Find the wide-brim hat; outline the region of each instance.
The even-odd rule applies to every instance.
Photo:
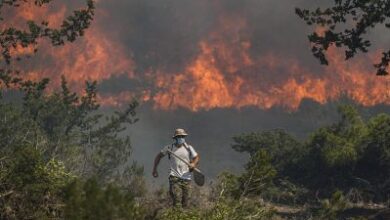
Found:
[[[184,129],[179,128],[177,129],[176,129],[173,136],[171,137],[174,138],[178,136],[187,136],[188,135]]]

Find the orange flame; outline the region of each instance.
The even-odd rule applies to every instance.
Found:
[[[24,60],[23,67],[24,75],[27,79],[36,80],[46,77],[52,79],[51,90],[59,86],[61,75],[65,76],[71,87],[77,91],[82,91],[85,81],[100,81],[109,78],[113,75],[127,73],[128,77],[132,78],[135,65],[131,57],[127,56],[122,46],[113,39],[114,37],[100,30],[98,25],[92,25],[85,33],[85,35],[73,43],[68,43],[63,46],[57,47],[50,46],[50,42],[43,40],[39,40],[39,49],[37,55],[39,61],[32,59]],[[54,28],[59,26],[67,15],[72,12],[65,5],[61,5],[56,8],[50,8],[45,5],[41,7],[34,7],[32,2],[28,2],[20,6],[15,13],[14,18],[7,22],[7,26],[14,26],[23,30],[26,20],[43,21],[41,20],[49,21],[49,26]],[[26,48],[18,47],[10,51],[13,56],[30,55],[34,52],[35,47],[31,46]],[[96,14],[97,19],[105,16],[104,11],[98,10]],[[6,26],[2,24],[2,29]]]
[[[303,99],[311,99],[322,104],[339,98],[344,95],[365,106],[371,106],[379,104],[390,104],[385,80],[374,75],[373,70],[366,67],[379,59],[379,52],[367,59],[357,58],[349,62],[344,62],[343,56],[339,50],[331,48],[328,54],[329,66],[323,68],[320,73],[315,73],[304,66],[299,60],[287,56],[276,51],[266,53],[260,56],[252,54],[252,35],[245,19],[234,16],[221,16],[216,29],[199,42],[199,54],[193,58],[183,72],[175,73],[163,73],[159,70],[138,75],[134,74],[135,64],[131,56],[127,55],[122,44],[115,40],[115,36],[109,35],[99,28],[99,12],[102,16],[105,11],[98,11],[93,25],[76,43],[54,48],[47,42],[42,42],[38,55],[40,62],[26,62],[27,77],[34,79],[49,77],[55,81],[53,88],[59,85],[60,75],[65,75],[73,89],[81,91],[85,80],[92,80],[103,81],[115,75],[126,73],[128,78],[143,77],[147,80],[151,80],[152,88],[146,89],[140,93],[132,91],[123,91],[118,94],[99,95],[99,99],[103,105],[118,106],[138,96],[143,102],[153,102],[156,108],[167,110],[179,108],[185,108],[193,111],[208,110],[215,108],[241,108],[247,106],[254,106],[264,109],[268,109],[274,106],[281,106],[296,111]],[[59,25],[62,20],[69,12],[65,6],[49,14],[47,9],[38,9],[44,11],[35,11],[31,9],[23,10],[16,16],[25,19],[36,19],[43,13],[47,13],[53,25]],[[27,54],[32,53],[32,48],[14,50],[15,54]]]
[[[325,72],[320,74],[314,74],[305,69],[297,60],[284,58],[271,54],[256,58],[249,54],[250,45],[249,41],[239,41],[240,33],[246,31],[246,24],[241,19],[239,27],[236,22],[232,25],[235,29],[230,26],[226,25],[211,34],[211,38],[200,42],[200,53],[187,68],[185,72],[177,74],[173,77],[168,77],[165,73],[157,77],[156,85],[160,90],[153,98],[157,108],[168,109],[174,109],[179,107],[188,108],[194,111],[202,109],[223,108],[251,106],[267,109],[277,105],[284,106],[289,109],[296,110],[303,99],[311,99],[322,104],[346,95],[355,101],[366,106],[371,106],[382,103],[390,104],[390,100],[386,97],[387,89],[384,80],[376,76],[364,67],[368,63],[373,63],[374,59],[368,61],[360,60],[349,63],[344,62],[340,52],[333,48],[329,52],[330,65],[325,68]],[[283,69],[287,72],[281,80],[275,73],[277,69]]]

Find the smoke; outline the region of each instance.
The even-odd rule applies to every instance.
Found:
[[[388,30],[377,28],[367,34],[375,43],[371,51],[346,62],[342,51],[332,48],[329,53],[330,66],[323,66],[312,56],[306,35],[314,30],[294,14],[294,7],[315,8],[330,3],[317,0],[266,1],[248,0],[115,0],[105,1],[99,0],[94,21],[83,37],[73,43],[53,48],[47,41],[42,41],[37,54],[32,57],[13,64],[24,71],[25,76],[34,79],[48,77],[52,80],[51,89],[55,90],[59,84],[61,74],[66,77],[72,89],[81,92],[86,79],[99,81],[100,100],[107,108],[121,106],[136,96],[142,103],[139,113],[141,121],[130,128],[137,157],[150,170],[152,156],[165,144],[169,144],[171,133],[176,126],[186,128],[190,132],[189,141],[200,151],[206,174],[212,177],[224,169],[239,171],[247,156],[234,153],[230,148],[231,136],[244,132],[275,128],[285,128],[302,138],[317,127],[330,123],[337,118],[335,104],[349,100],[376,111],[389,111],[384,106],[390,104],[390,99],[384,78],[376,77],[372,64],[379,61],[381,49],[390,47]],[[27,19],[48,20],[51,27],[56,27],[74,8],[82,7],[84,0],[72,0],[65,3],[60,1],[40,9],[29,3],[16,10],[9,10],[1,27],[13,25],[23,28]],[[32,48],[19,49],[13,52],[19,55],[32,55]]]
[[[287,109],[297,109],[303,99],[308,98],[323,104],[329,101],[338,99],[345,94],[352,99],[366,106],[371,106],[382,103],[389,103],[386,92],[385,80],[374,76],[372,64],[378,60],[380,55],[379,48],[369,55],[356,58],[355,62],[345,63],[342,51],[331,48],[329,53],[330,67],[320,66],[310,53],[306,35],[310,30],[294,13],[294,7],[312,7],[319,4],[307,1],[290,1],[282,3],[271,1],[192,1],[183,3],[178,1],[129,1],[120,5],[120,9],[110,2],[109,10],[115,15],[113,21],[128,24],[129,30],[122,34],[122,41],[129,46],[135,65],[136,78],[142,82],[143,86],[121,91],[118,95],[107,93],[107,104],[122,103],[134,95],[134,89],[141,90],[138,94],[142,100],[153,102],[156,109],[166,109],[187,108],[193,111],[208,110],[215,108],[239,108],[247,106],[255,106],[262,109],[267,109],[276,106],[282,106]]]
[[[194,112],[183,108],[171,111],[157,111],[149,104],[140,106],[136,114],[141,120],[130,127],[129,131],[134,149],[134,158],[144,166],[145,170],[145,176],[149,182],[155,187],[161,184],[167,184],[168,167],[169,163],[167,158],[163,158],[158,169],[160,177],[155,180],[151,175],[154,158],[163,147],[172,143],[171,138],[175,128],[184,128],[190,134],[187,138],[188,143],[194,147],[200,155],[200,167],[207,177],[208,181],[213,181],[221,171],[227,171],[240,174],[248,160],[249,155],[244,153],[237,153],[230,147],[233,143],[232,137],[241,134],[249,132],[258,132],[270,129],[285,129],[286,131],[302,141],[309,137],[310,133],[321,127],[330,125],[336,122],[340,119],[337,111],[338,105],[347,103],[352,104],[354,102],[344,97],[342,100],[321,105],[308,99],[304,100],[298,110],[293,112],[287,112],[282,108],[277,107],[267,110],[261,110],[255,107],[246,107],[239,110],[233,108]],[[379,105],[369,108],[355,105],[365,119],[382,112],[390,113],[389,106]]]
[[[226,0],[202,1],[157,0],[97,1],[97,12],[92,27],[86,31],[86,35],[75,43],[53,49],[47,42],[42,42],[38,55],[31,59],[24,60],[22,66],[26,76],[32,79],[47,77],[53,79],[53,89],[59,84],[60,75],[65,75],[74,89],[81,91],[85,80],[96,80],[105,85],[100,97],[104,105],[120,105],[127,102],[134,97],[139,97],[143,102],[152,102],[155,108],[162,109],[188,108],[193,111],[208,110],[215,108],[238,108],[254,106],[265,110],[279,105],[291,110],[297,109],[303,99],[310,99],[323,104],[346,95],[357,102],[367,106],[390,102],[386,95],[387,90],[384,79],[375,76],[372,64],[379,60],[381,49],[377,47],[367,55],[358,57],[348,63],[344,62],[342,50],[331,49],[329,54],[330,65],[326,67],[318,64],[309,51],[310,46],[306,38],[307,33],[313,31],[293,13],[295,7],[313,8],[325,4],[317,1],[262,1],[248,0],[240,1]],[[9,24],[23,26],[23,20],[49,20],[49,24],[54,27],[59,25],[61,20],[82,4],[82,0],[73,0],[68,4],[58,3],[40,8],[27,4],[19,10],[7,12]],[[387,31],[375,28],[371,34],[374,41],[384,42]],[[32,53],[31,48],[17,50],[15,53],[26,54]],[[108,82],[114,83],[110,91]],[[136,84],[127,82],[136,80]]]

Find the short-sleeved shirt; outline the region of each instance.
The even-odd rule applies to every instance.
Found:
[[[167,155],[169,149],[173,152],[178,156],[189,163],[198,155],[197,153],[192,146],[185,143],[186,146],[177,147],[177,145],[175,144],[165,146],[161,151],[162,155]],[[169,175],[177,177],[182,179],[191,180],[192,176],[191,172],[189,171],[189,167],[184,162],[172,155],[170,155],[170,168]]]

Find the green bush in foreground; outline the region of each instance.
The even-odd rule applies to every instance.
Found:
[[[250,219],[255,220],[268,220],[273,218],[275,213],[272,209],[268,208],[263,205],[258,201],[254,200],[238,200],[222,199],[222,200],[215,202],[213,206],[209,209],[204,210],[200,209],[186,209],[188,210],[171,208],[163,210],[157,218],[159,220],[200,220],[198,219],[207,220],[227,220],[225,219],[234,220]]]
[[[348,204],[348,203],[342,192],[338,191],[336,191],[332,196],[330,199],[326,199],[321,202],[321,208],[318,212],[318,213],[317,217],[322,220],[337,220],[340,213],[346,209]]]
[[[75,177],[67,172],[62,162],[52,159],[46,162],[41,152],[33,147],[20,147],[14,154],[12,160],[4,160],[2,169],[0,195],[0,219],[39,219],[56,218],[61,215],[62,205],[61,196],[62,194],[61,189],[69,183]]]
[[[144,219],[145,211],[136,200],[132,192],[122,190],[114,185],[110,184],[103,188],[96,179],[91,179],[85,182],[77,180],[68,185],[65,190],[65,219],[76,220],[93,220],[122,219]]]

